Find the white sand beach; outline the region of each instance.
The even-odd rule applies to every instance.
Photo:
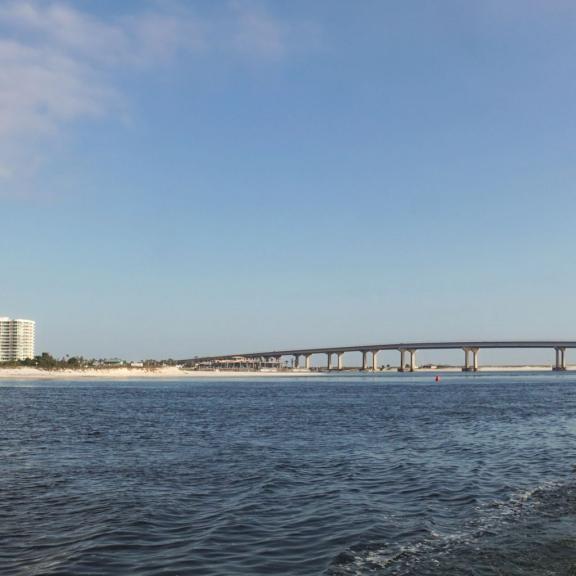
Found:
[[[19,379],[68,379],[72,380],[87,379],[145,379],[216,378],[279,377],[318,376],[320,372],[260,371],[200,371],[188,370],[177,367],[162,367],[153,369],[124,367],[96,369],[77,369],[45,370],[32,367],[19,367],[17,368],[0,368],[0,380]]]

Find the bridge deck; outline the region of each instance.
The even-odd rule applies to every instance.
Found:
[[[548,340],[541,340],[537,341],[461,341],[439,342],[411,342],[363,345],[355,346],[310,348],[281,350],[275,350],[271,351],[198,357],[180,361],[186,363],[230,359],[236,357],[252,358],[263,357],[291,356],[300,355],[357,352],[369,352],[391,350],[437,350],[470,348],[489,349],[504,349],[553,348],[576,348],[576,341]]]

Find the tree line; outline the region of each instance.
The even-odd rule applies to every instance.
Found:
[[[118,359],[111,360],[107,359],[84,358],[83,356],[65,356],[59,359],[44,351],[43,353],[32,358],[14,361],[0,362],[0,368],[30,367],[34,367],[47,370],[68,369],[97,368],[125,367],[130,366],[130,362],[124,360]],[[177,365],[176,361],[171,359],[165,360],[157,360],[150,359],[142,361],[141,365],[145,368],[152,368],[170,365]]]

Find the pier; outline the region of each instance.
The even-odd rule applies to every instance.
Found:
[[[378,371],[378,354],[383,351],[397,350],[399,357],[398,372],[414,372],[418,370],[417,352],[421,350],[461,350],[463,354],[462,370],[468,372],[476,372],[480,369],[479,356],[481,349],[548,349],[555,352],[554,361],[550,368],[555,371],[563,371],[567,369],[566,350],[576,348],[576,341],[551,341],[464,341],[400,343],[303,349],[277,350],[261,352],[199,357],[179,361],[185,365],[198,368],[217,367],[227,368],[231,366],[270,367],[281,367],[284,359],[291,359],[292,369],[312,369],[312,358],[319,355],[324,357],[324,369],[328,371],[342,371],[347,369],[344,360],[344,353],[360,353],[362,358],[360,367],[361,371]]]

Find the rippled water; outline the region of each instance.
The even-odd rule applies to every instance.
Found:
[[[282,575],[537,575],[576,574],[576,484],[572,478],[576,457],[576,376],[568,374],[445,375],[437,385],[430,374],[269,380],[161,382],[3,382],[0,386],[0,575]]]

